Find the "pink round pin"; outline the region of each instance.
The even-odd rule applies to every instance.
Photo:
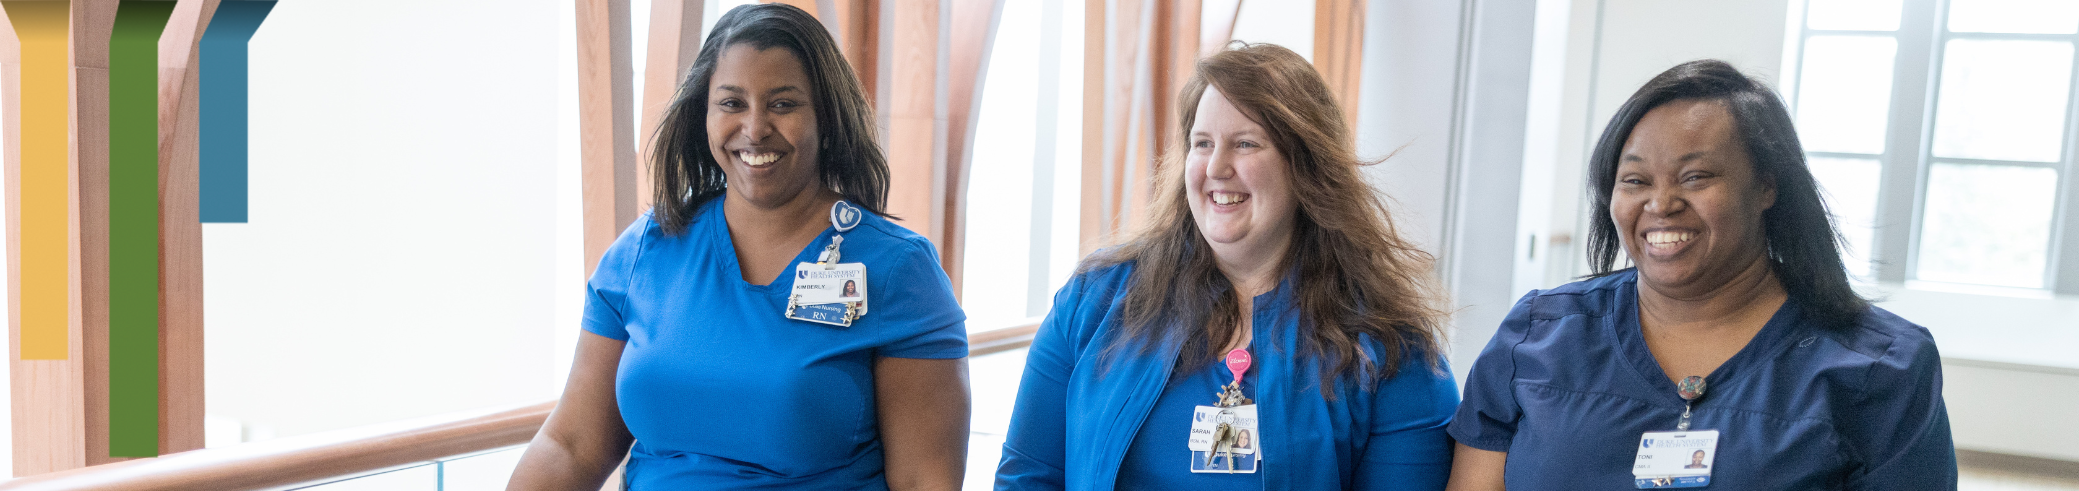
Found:
[[[1225,360],[1226,365],[1234,375],[1235,381],[1240,381],[1243,375],[1251,365],[1252,359],[1250,353],[1245,349],[1236,349],[1231,351],[1226,355]]]

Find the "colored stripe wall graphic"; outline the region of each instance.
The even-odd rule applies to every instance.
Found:
[[[159,261],[158,42],[176,3],[169,1],[125,0],[119,3],[110,45],[109,262],[109,451],[111,457],[150,457],[159,455]]]
[[[63,360],[68,358],[69,291],[68,258],[69,187],[68,180],[69,76],[69,1],[7,1],[3,4],[20,41],[20,226],[19,230],[20,278],[20,357],[24,360]]]
[[[200,220],[205,223],[245,223],[248,219],[248,156],[247,43],[275,4],[273,0],[224,1],[219,4],[201,41],[200,68]]]

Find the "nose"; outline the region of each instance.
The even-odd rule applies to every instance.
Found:
[[[1229,179],[1235,177],[1235,170],[1231,153],[1224,145],[1215,149],[1208,161],[1206,170],[1208,178],[1219,180]]]
[[[1681,195],[1681,188],[1677,186],[1667,186],[1653,192],[1645,204],[1644,211],[1649,214],[1659,216],[1671,216],[1686,210],[1687,204],[1685,197]]]
[[[772,123],[772,115],[764,107],[754,107],[744,112],[743,124],[739,132],[753,144],[762,141],[776,131]]]

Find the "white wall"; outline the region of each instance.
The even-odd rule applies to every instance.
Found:
[[[207,413],[244,421],[248,437],[283,436],[552,397],[552,331],[577,329],[550,321],[562,290],[556,282],[558,107],[558,19],[568,2],[523,0],[491,5],[459,0],[290,0],[281,2],[251,41],[251,223],[204,225]]]

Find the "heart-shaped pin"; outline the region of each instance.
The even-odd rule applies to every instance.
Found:
[[[845,201],[841,200],[834,203],[831,213],[832,226],[840,233],[849,231],[860,223],[865,213],[857,207]]]

